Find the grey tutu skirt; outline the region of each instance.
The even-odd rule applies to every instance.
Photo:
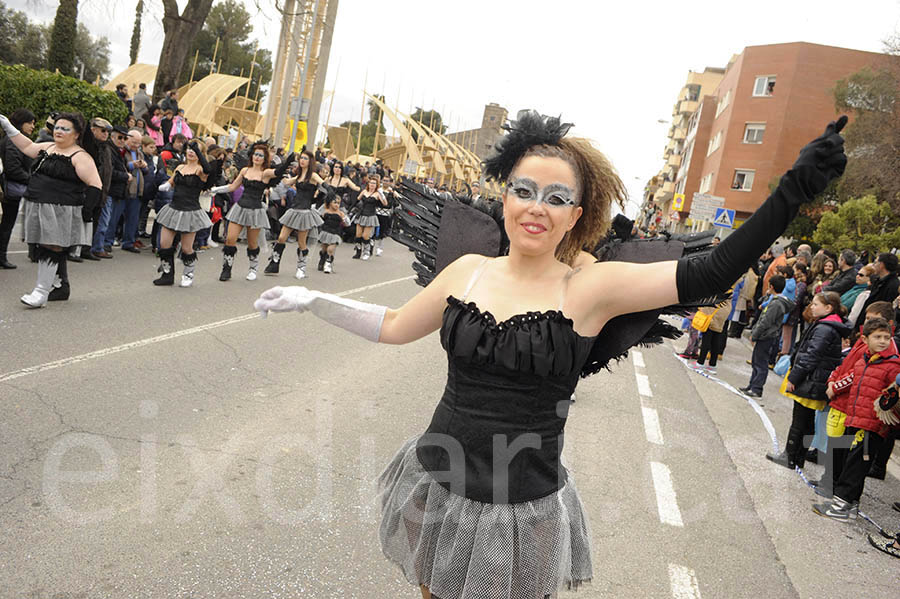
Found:
[[[185,233],[195,232],[213,226],[207,214],[202,210],[183,211],[174,209],[168,204],[159,211],[156,218],[156,222],[165,227],[173,231]]]
[[[360,216],[357,221],[357,224],[364,227],[376,227],[380,224],[377,215],[371,216]]]
[[[269,224],[268,217],[264,208],[252,209],[248,209],[235,204],[227,214],[226,219],[230,222],[253,229],[269,229]]]
[[[590,580],[592,575],[590,530],[577,489],[571,475],[562,489],[548,496],[526,502],[507,504],[482,503],[453,494],[437,483],[418,461],[415,438],[406,442],[378,479],[382,516],[379,535],[385,557],[398,565],[410,584],[427,586],[433,595],[446,599],[528,599],[543,598],[565,588],[572,588]]]
[[[309,230],[320,225],[324,222],[320,215],[316,211],[311,209],[307,210],[301,210],[291,208],[278,220],[281,224],[291,229],[301,231]]]
[[[331,233],[324,231],[319,231],[318,242],[326,245],[339,245],[342,240],[340,235]]]
[[[82,206],[71,206],[48,203],[39,203],[26,200],[24,211],[24,225],[25,239],[27,243],[32,243],[65,247],[84,245],[90,245],[92,241],[92,234],[91,223],[85,223],[82,218]]]

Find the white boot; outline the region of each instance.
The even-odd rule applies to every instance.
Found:
[[[332,263],[333,265],[334,256],[329,256],[326,260],[326,261],[323,268],[323,272],[326,274],[331,274],[333,270]]]
[[[371,255],[371,251],[372,245],[370,240],[364,240],[363,243],[362,260],[368,260]]]
[[[383,239],[379,239],[376,241],[375,256],[377,257],[382,255],[383,253]]]
[[[259,260],[260,248],[253,250],[248,248],[247,253],[249,264],[249,270],[245,280],[254,281],[257,279],[257,275]]]
[[[182,254],[182,260],[184,264],[184,270],[180,286],[185,288],[193,285],[195,266],[197,260],[196,253],[190,254]]]
[[[57,274],[58,262],[52,262],[44,255],[38,263],[38,269],[36,286],[30,294],[23,295],[20,299],[21,302],[31,308],[39,308],[45,305],[48,301],[48,297]],[[40,249],[40,251],[49,252],[49,250]]]
[[[308,250],[301,250],[298,246],[297,251],[298,259],[298,263],[297,270],[295,276],[298,280],[302,280],[307,276],[305,271],[307,262],[307,258]]]

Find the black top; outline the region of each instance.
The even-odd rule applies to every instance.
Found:
[[[309,182],[297,182],[296,187],[297,191],[293,200],[292,209],[299,210],[310,210],[312,205],[312,201],[317,189],[317,185]]]
[[[450,296],[444,314],[440,333],[441,343],[448,355],[448,378],[444,393],[426,433],[417,443],[417,458],[437,482],[455,494],[485,503],[516,503],[540,498],[555,492],[566,483],[566,471],[561,466],[562,436],[571,396],[596,337],[583,337],[573,330],[572,321],[556,310],[519,314],[498,324],[490,313]],[[464,467],[451,467],[450,455],[458,455]]]
[[[322,216],[324,222],[321,228],[322,231],[333,234],[340,234],[342,218],[339,213],[333,213],[325,212]]]
[[[85,185],[78,176],[71,156],[48,152],[41,149],[36,160],[36,166],[29,180],[26,194],[26,198],[32,202],[76,206],[81,206],[84,202]]]
[[[21,152],[15,145],[10,137],[4,137],[0,142],[0,159],[2,159],[4,170],[3,176],[7,182],[15,182],[23,185],[27,185],[30,175],[33,159]]]
[[[244,177],[243,182],[244,191],[238,203],[239,206],[246,209],[259,209],[263,208],[263,192],[269,185],[259,180],[251,180]]]
[[[380,196],[377,194],[369,196],[360,195],[359,200],[361,203],[361,209],[360,216],[374,216],[377,206],[383,206],[380,200]]]
[[[200,210],[199,196],[205,186],[205,182],[196,174],[185,175],[179,171],[174,174],[174,188],[172,201],[170,205],[173,210],[188,211]]]

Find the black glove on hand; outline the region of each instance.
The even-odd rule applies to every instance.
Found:
[[[210,165],[202,151],[200,150],[199,146],[195,141],[191,141],[188,145],[188,148],[192,150],[197,156],[202,169],[205,174],[209,175],[212,171]]]
[[[284,160],[281,165],[278,166],[274,169],[276,178],[280,180],[283,177],[290,167],[295,157],[295,153],[291,152]]]
[[[82,209],[82,218],[85,223],[92,222],[94,210],[99,206],[102,198],[102,194],[101,189],[94,187],[88,187],[85,191],[85,197]]]
[[[844,140],[839,134],[847,122],[847,117],[843,116],[827,126],[824,134],[805,146],[794,165],[781,179],[777,188],[744,224],[727,237],[708,255],[684,257],[677,262],[676,283],[680,302],[694,301],[721,293],[729,289],[784,231],[796,215],[800,205],[810,201],[825,189],[830,181],[843,173],[847,162],[843,147]]]
[[[847,163],[847,158],[844,152],[844,138],[839,134],[849,119],[845,116],[841,116],[838,120],[829,123],[823,134],[802,148],[799,155],[792,168],[798,175],[801,183],[805,183],[809,191],[815,196],[823,192],[831,180],[842,175]]]

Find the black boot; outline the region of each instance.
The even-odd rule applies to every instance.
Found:
[[[15,269],[18,267],[7,260],[7,253],[9,241],[12,233],[12,228],[8,231],[4,231],[0,232],[0,269]]]
[[[223,264],[221,273],[219,279],[221,281],[229,281],[232,275],[232,269],[235,253],[236,255],[237,250],[236,246],[226,246],[223,247]]]
[[[159,249],[158,253],[160,260],[160,265],[158,271],[162,275],[152,282],[158,286],[170,286],[174,284],[174,257],[175,251],[174,247]]]
[[[361,237],[355,237],[355,254],[351,257],[354,259],[360,259],[362,251],[362,247],[363,241]]]
[[[325,262],[326,262],[327,258],[328,257],[326,252],[324,251],[320,251],[319,254],[319,261],[317,267],[317,271],[323,271]]]
[[[269,263],[265,269],[263,274],[279,274],[279,266],[285,246],[285,243],[276,243],[273,250]]]
[[[788,458],[790,468],[798,467],[802,469],[805,463],[807,450],[803,443],[804,435],[803,431],[798,429],[790,428],[788,434],[785,452]]]
[[[64,250],[59,253],[57,271],[53,287],[48,296],[48,301],[64,301],[69,299],[70,291],[67,269],[67,264],[69,256],[68,250]]]

